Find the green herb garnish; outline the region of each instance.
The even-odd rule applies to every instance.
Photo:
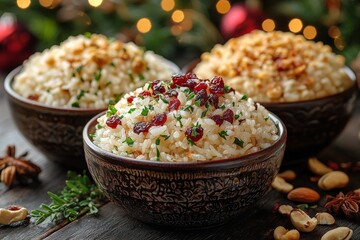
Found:
[[[141,73],[140,72],[139,77],[141,81],[145,80],[145,78],[143,74]]]
[[[265,117],[264,120],[267,121],[268,121],[269,117]]]
[[[70,221],[74,221],[79,217],[87,213],[90,214],[94,214],[98,213],[98,207],[102,206],[107,201],[100,191],[96,184],[87,176],[85,172],[81,175],[68,171],[67,176],[66,185],[59,195],[51,192],[47,192],[52,202],[49,205],[45,204],[41,204],[39,208],[31,211],[30,216],[36,219],[36,224],[39,224],[49,218],[53,223],[60,219],[65,218]]]
[[[132,146],[134,142],[134,140],[132,138],[128,137],[121,143],[126,143],[129,145],[127,146]]]
[[[101,79],[101,69],[98,69],[94,74],[94,78],[97,82],[98,81]]]
[[[168,104],[170,103],[164,98],[165,97],[161,94],[159,94],[160,99],[165,103]]]
[[[155,140],[155,144],[158,145],[160,144],[160,138],[158,138]]]
[[[176,116],[174,113],[173,116],[179,123],[181,128],[182,126],[183,128],[182,120],[181,122],[182,116],[180,115]]]
[[[226,108],[225,104],[221,104],[223,105],[218,106],[218,108],[222,109],[222,110]]]
[[[75,108],[80,108],[80,106],[78,102],[76,101],[72,103],[71,106]]]
[[[165,139],[163,140],[168,140],[166,139],[170,138],[170,135],[159,135]]]
[[[141,113],[142,116],[147,116],[149,111],[149,108],[145,106],[142,110]]]
[[[190,105],[185,105],[182,109],[182,110],[187,111],[193,112],[194,108]]]
[[[235,120],[237,120],[240,116],[241,115],[235,114],[234,117]]]
[[[92,35],[93,34],[89,32],[85,32],[84,35],[85,37],[90,39]]]
[[[160,161],[160,152],[157,146],[156,149],[156,160],[159,161]]]
[[[247,100],[248,98],[247,94],[244,94],[241,99],[242,100]]]
[[[188,101],[192,99],[193,97],[194,99],[195,94],[196,93],[193,92],[189,93],[189,95],[187,97],[186,101]]]
[[[195,142],[188,138],[187,138],[189,145],[192,146],[196,145]]]
[[[235,138],[234,143],[242,148],[244,147],[244,141],[243,141],[240,139],[236,137]]]
[[[91,140],[95,140],[93,139],[97,136],[96,135],[95,133],[90,133],[89,136]]]
[[[109,105],[108,108],[108,110],[106,114],[107,117],[114,115],[117,113],[117,109],[113,106],[115,105]]]
[[[104,127],[102,125],[98,123],[96,126],[96,129],[100,129]]]
[[[79,94],[76,96],[77,100],[80,100],[84,95],[85,93],[82,89]]]
[[[224,91],[225,93],[229,93],[231,89],[232,88],[228,85],[225,85],[224,87]]]
[[[200,107],[201,105],[201,100],[196,100],[195,102],[195,106]]]
[[[129,114],[133,113],[136,109],[137,108],[130,108],[128,112]]]
[[[227,131],[223,131],[225,130],[221,131],[222,132],[218,133],[220,137],[221,137],[226,140],[226,136],[228,136]]]

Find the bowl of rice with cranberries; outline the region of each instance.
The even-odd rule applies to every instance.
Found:
[[[283,120],[288,129],[288,139],[286,156],[292,159],[316,153],[329,144],[340,134],[348,121],[353,111],[357,88],[354,73],[345,64],[345,58],[334,53],[330,47],[320,42],[309,41],[302,36],[287,32],[276,31],[272,32],[265,32],[257,30],[240,37],[231,39],[223,45],[218,44],[209,52],[203,53],[199,63],[192,69],[199,77],[208,78],[214,75],[218,75],[224,77],[224,82],[236,90],[246,94],[264,106]]]
[[[199,79],[193,72],[181,75],[175,75],[169,80],[157,80],[147,83],[142,87],[126,94],[115,104],[109,106],[107,111],[98,115],[88,122],[83,131],[85,157],[90,172],[100,188],[108,198],[118,204],[131,216],[142,221],[159,225],[182,227],[194,227],[218,225],[238,215],[268,192],[275,175],[279,170],[285,149],[286,135],[286,128],[278,117],[268,111],[260,104],[226,85],[221,77],[216,76],[208,80]]]
[[[82,129],[89,119],[107,109],[109,103],[116,102],[122,95],[143,85],[147,82],[160,78],[167,78],[180,71],[175,64],[150,51],[147,51],[131,42],[127,43],[110,39],[104,35],[94,34],[72,36],[60,44],[33,55],[20,67],[12,71],[5,80],[5,87],[8,97],[12,114],[16,124],[22,134],[49,159],[59,162],[71,168],[81,168],[86,166],[82,148]]]

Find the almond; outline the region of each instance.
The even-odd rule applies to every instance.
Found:
[[[304,203],[312,203],[317,201],[320,199],[320,195],[315,191],[309,188],[303,187],[298,188],[294,189],[288,193],[287,198],[292,201]]]

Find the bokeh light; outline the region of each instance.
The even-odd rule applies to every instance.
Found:
[[[182,27],[179,25],[175,25],[173,26],[172,26],[170,30],[173,35],[176,36],[180,35],[183,31]]]
[[[24,9],[28,8],[31,4],[31,0],[17,0],[16,2],[18,7],[22,9]]]
[[[50,8],[53,4],[54,0],[39,0],[40,5],[46,8]]]
[[[174,22],[179,23],[183,21],[185,16],[184,17],[184,12],[180,10],[176,10],[173,12],[171,17]]]
[[[345,47],[345,43],[342,37],[341,36],[334,39],[334,43],[335,47],[339,50],[343,50]]]
[[[230,2],[227,0],[219,0],[216,4],[216,9],[218,13],[223,14],[227,13],[230,10],[231,6]]]
[[[288,25],[290,31],[294,33],[296,33],[300,32],[303,27],[303,24],[301,20],[297,18],[295,18],[291,20]]]
[[[152,27],[152,25],[151,21],[147,18],[142,18],[140,19],[139,19],[136,26],[139,32],[144,33],[146,33],[150,31]]]
[[[175,1],[173,0],[162,0],[160,6],[161,4],[161,8],[165,11],[170,11],[174,9],[175,5]]]
[[[102,4],[103,0],[88,0],[89,5],[91,5],[93,7],[98,7]]]
[[[262,29],[267,32],[273,31],[275,28],[275,24],[274,20],[270,19],[265,19],[262,24]]]
[[[315,27],[311,25],[309,25],[305,27],[303,31],[303,34],[305,38],[311,40],[315,38],[317,34],[317,31]]]
[[[336,26],[332,26],[328,29],[328,33],[330,37],[335,39],[336,38],[340,37],[341,33],[339,28]]]

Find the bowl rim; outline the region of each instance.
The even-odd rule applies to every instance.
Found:
[[[128,157],[120,156],[102,149],[94,144],[89,135],[95,127],[98,118],[106,113],[106,110],[88,121],[83,130],[83,136],[84,148],[89,148],[89,150],[97,155],[101,155],[103,157],[97,159],[117,165],[121,165],[123,164],[128,166],[143,167],[159,170],[159,171],[164,170],[161,168],[181,170],[201,169],[214,170],[218,171],[220,168],[229,167],[242,166],[251,163],[259,163],[264,161],[264,157],[268,156],[269,154],[278,150],[283,146],[284,150],[286,146],[287,132],[286,126],[280,118],[273,113],[269,111],[269,117],[275,124],[280,134],[280,136],[271,146],[256,152],[232,158],[209,161],[197,162],[168,162],[133,159]]]
[[[44,110],[50,110],[56,112],[66,112],[70,114],[73,113],[86,113],[95,114],[101,111],[103,111],[107,109],[108,108],[81,108],[61,107],[51,106],[35,101],[33,101],[22,96],[15,91],[12,87],[13,82],[16,75],[21,72],[23,66],[21,65],[12,70],[6,77],[4,81],[4,89],[8,96],[12,98],[18,102],[20,102],[23,104],[30,106],[33,108]]]

